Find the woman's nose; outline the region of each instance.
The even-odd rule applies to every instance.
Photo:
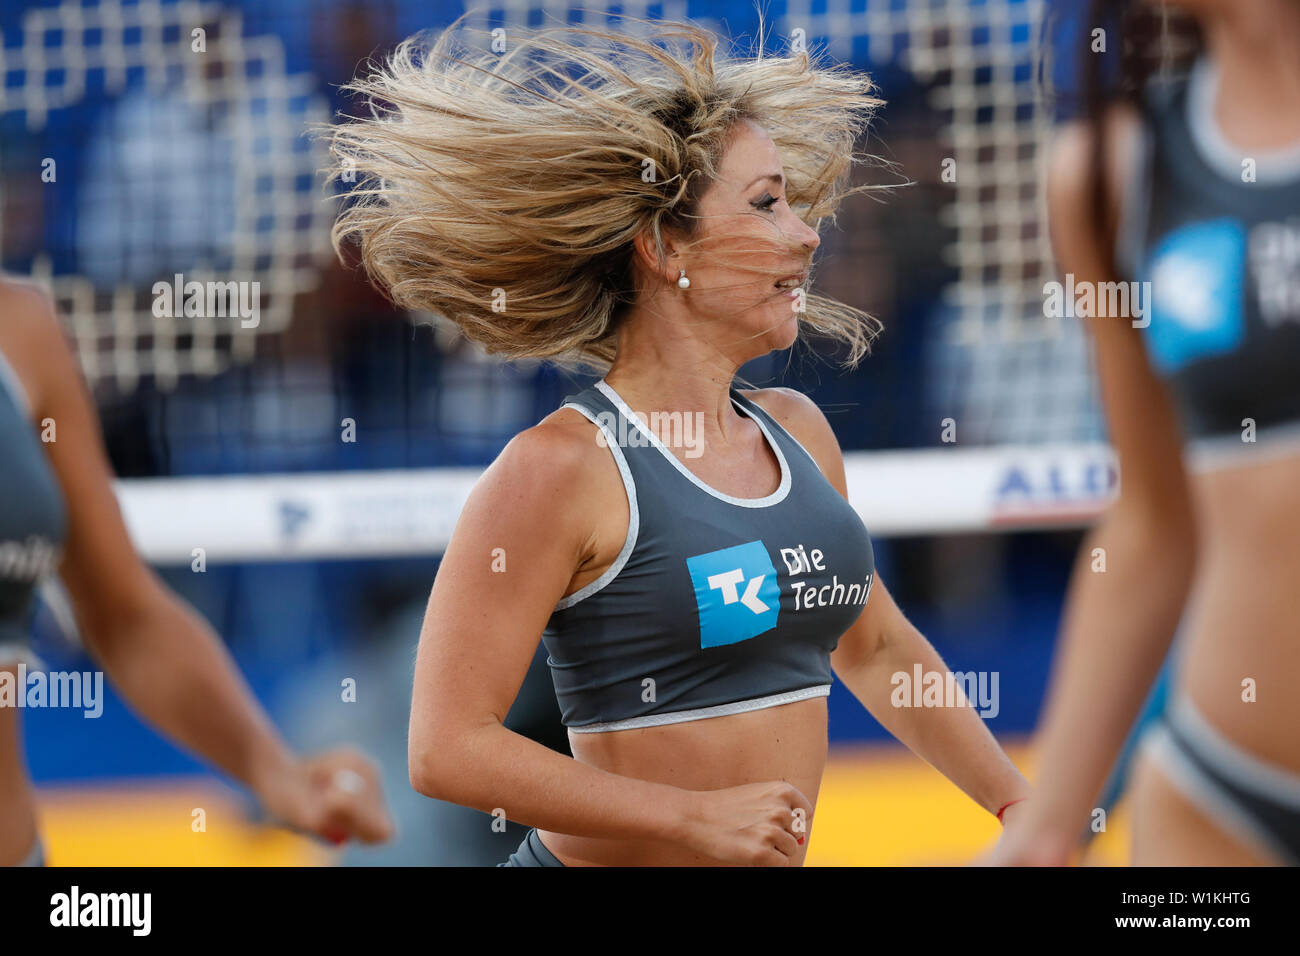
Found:
[[[818,233],[792,212],[791,215],[794,222],[791,236],[810,252],[818,248],[820,244],[820,237]]]

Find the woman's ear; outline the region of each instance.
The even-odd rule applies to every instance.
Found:
[[[634,237],[634,255],[640,265],[650,273],[668,281],[677,279],[677,270],[671,266],[671,260],[677,254],[672,250],[672,241],[665,236],[664,241],[665,250],[661,250],[651,227],[647,227]]]

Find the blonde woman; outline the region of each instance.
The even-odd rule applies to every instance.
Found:
[[[734,378],[745,361],[792,346],[803,328],[838,341],[851,363],[864,354],[872,326],[861,312],[807,292],[819,226],[845,198],[856,138],[879,103],[866,76],[799,56],[728,59],[711,33],[672,23],[650,38],[565,27],[509,36],[500,55],[453,26],[430,45],[410,40],[357,87],[376,110],[334,132],[340,170],[363,172],[335,229],[338,243],[356,241],[371,278],[403,306],[439,312],[495,354],[586,362],[605,377],[510,443],[476,486],[459,520],[433,587],[417,658],[409,741],[410,781],[423,794],[517,819],[533,828],[508,865],[801,865],[827,755],[827,696],[834,672],[888,730],[999,816],[1029,788],[972,709],[891,707],[891,674],[947,670],[876,577],[868,533],[846,499],[844,464],[832,430],[811,400],[786,389],[739,390]],[[545,642],[574,759],[525,740],[502,726],[540,636]]]

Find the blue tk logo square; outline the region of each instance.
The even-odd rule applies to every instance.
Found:
[[[702,648],[732,644],[752,638],[776,627],[780,608],[780,587],[768,551],[761,541],[754,541],[686,559],[697,603]]]
[[[1167,374],[1189,363],[1236,349],[1245,334],[1244,295],[1247,237],[1243,225],[1232,218],[1188,224],[1168,234],[1154,251],[1144,276],[1151,282],[1150,325],[1146,330],[1148,346],[1156,366]]]

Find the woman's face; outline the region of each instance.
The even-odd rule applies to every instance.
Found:
[[[672,266],[685,269],[691,284],[688,290],[678,293],[698,323],[713,324],[717,331],[709,336],[717,347],[741,361],[793,345],[797,336],[805,282],[812,255],[820,241],[817,233],[796,216],[786,201],[784,174],[777,147],[763,129],[747,119],[737,124],[731,140],[717,167],[718,178],[705,190],[698,204],[698,231]],[[776,287],[779,280],[801,275],[799,291]]]

